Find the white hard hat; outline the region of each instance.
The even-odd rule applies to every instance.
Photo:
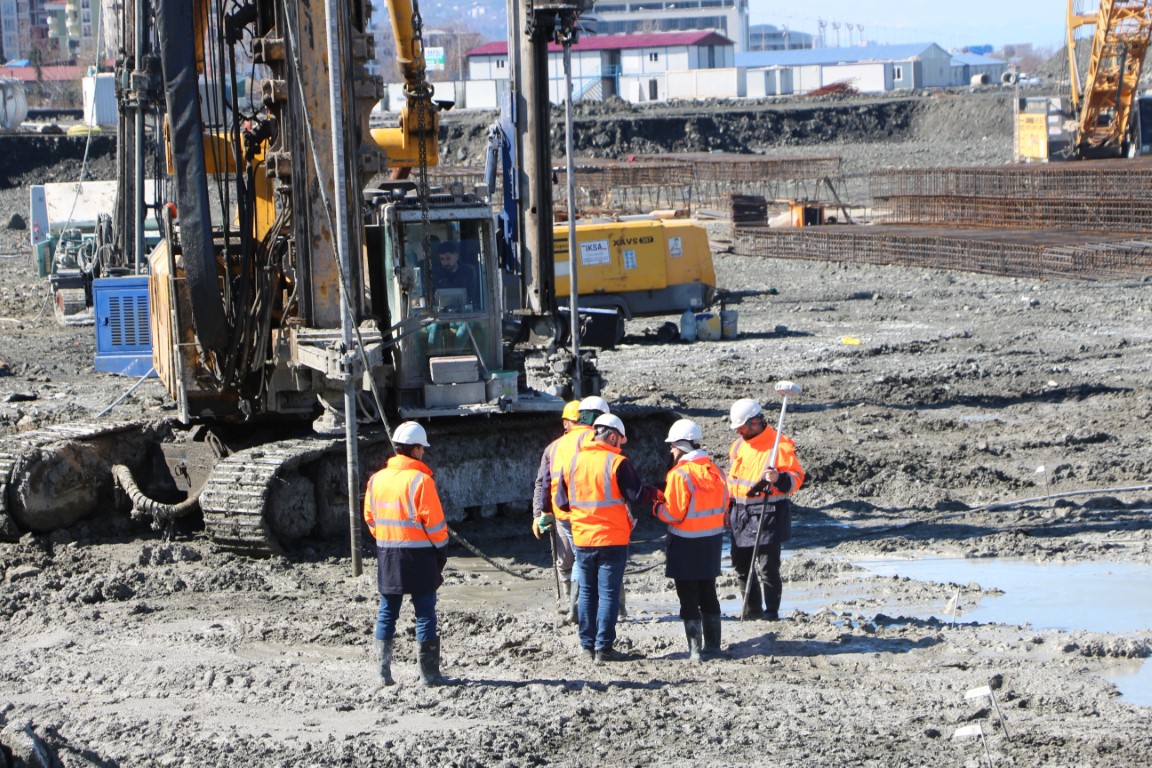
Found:
[[[580,401],[579,406],[579,411],[587,411],[591,410],[598,411],[604,414],[610,414],[610,409],[608,403],[602,398],[598,396],[589,396]]]
[[[427,434],[423,426],[416,422],[412,421],[407,421],[400,424],[393,433],[393,442],[402,445],[421,445],[425,447],[430,447],[427,438]]]
[[[609,414],[605,414],[598,417],[593,424],[594,427],[601,427],[610,428],[616,431],[622,436],[626,437],[625,427],[622,421],[616,416]]]
[[[674,443],[678,441],[687,441],[693,443],[700,443],[702,440],[702,432],[698,425],[694,422],[688,419],[680,419],[671,425],[665,443]]]
[[[746,424],[748,420],[763,413],[761,405],[757,400],[746,398],[735,401],[731,407],[730,412],[730,429],[736,429]]]

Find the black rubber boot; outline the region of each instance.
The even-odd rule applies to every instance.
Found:
[[[621,588],[618,612],[618,619],[622,620],[627,618],[628,614],[626,604],[626,592]]]
[[[393,639],[380,640],[376,639],[375,644],[380,677],[385,685],[394,685],[394,680],[391,673],[391,665],[393,653]]]
[[[443,685],[446,681],[440,672],[440,640],[436,639],[420,642],[418,652],[418,660],[422,684],[426,686]]]
[[[702,639],[702,625],[701,620],[683,620],[688,646],[688,658],[693,661],[701,661]]]
[[[762,599],[758,582],[754,579],[749,589],[745,579],[738,579],[738,583],[741,593],[742,599],[746,593],[748,597],[742,606],[739,618],[744,619],[758,619],[763,616]]]
[[[700,654],[702,659],[718,658],[722,656],[721,645],[721,614],[702,614],[702,627],[703,643]]]
[[[769,621],[775,621],[779,620],[779,608],[782,596],[779,591],[765,589],[764,593],[765,611],[764,609],[763,619]]]

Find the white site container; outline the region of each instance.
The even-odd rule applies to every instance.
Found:
[[[85,76],[82,83],[84,110],[84,123],[90,126],[111,127],[116,126],[118,121],[118,113],[115,90],[115,75],[111,73],[97,73],[99,74]]]

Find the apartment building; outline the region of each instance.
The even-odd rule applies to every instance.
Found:
[[[597,30],[600,35],[645,34],[696,31],[717,32],[733,42],[736,52],[749,50],[748,0],[603,0],[595,5],[592,14],[597,20]]]

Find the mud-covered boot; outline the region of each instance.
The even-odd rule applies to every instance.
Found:
[[[742,598],[746,597],[745,601],[742,606],[739,619],[757,619],[761,618],[763,614],[761,593],[759,585],[757,581],[753,580],[750,588],[745,579],[738,579],[738,582]]]
[[[699,620],[683,620],[688,646],[688,658],[693,661],[701,661],[702,636],[702,622]]]
[[[618,619],[621,620],[626,619],[628,615],[626,604],[626,595],[625,590],[621,589],[618,612]]]
[[[578,624],[579,620],[578,610],[579,596],[579,584],[572,582],[568,582],[569,585],[568,590],[569,597],[568,608],[564,621],[568,624]]]
[[[573,583],[568,579],[564,578],[564,572],[560,570],[556,571],[560,577],[560,599],[556,601],[556,612],[562,616],[568,616],[568,608],[571,603],[571,596],[573,596]]]
[[[703,643],[700,654],[702,659],[709,659],[722,657],[721,644],[721,614],[702,614],[702,627]]]
[[[379,675],[385,685],[393,685],[394,681],[391,671],[391,665],[393,653],[393,639],[387,639],[385,640],[375,639],[376,656],[379,667]]]
[[[422,685],[429,686],[441,685],[447,682],[440,672],[440,642],[438,638],[432,640],[420,641],[418,651],[418,660]]]
[[[767,621],[775,621],[779,620],[779,608],[782,596],[780,591],[769,588],[764,588],[763,593],[765,607],[763,615],[763,619]]]

